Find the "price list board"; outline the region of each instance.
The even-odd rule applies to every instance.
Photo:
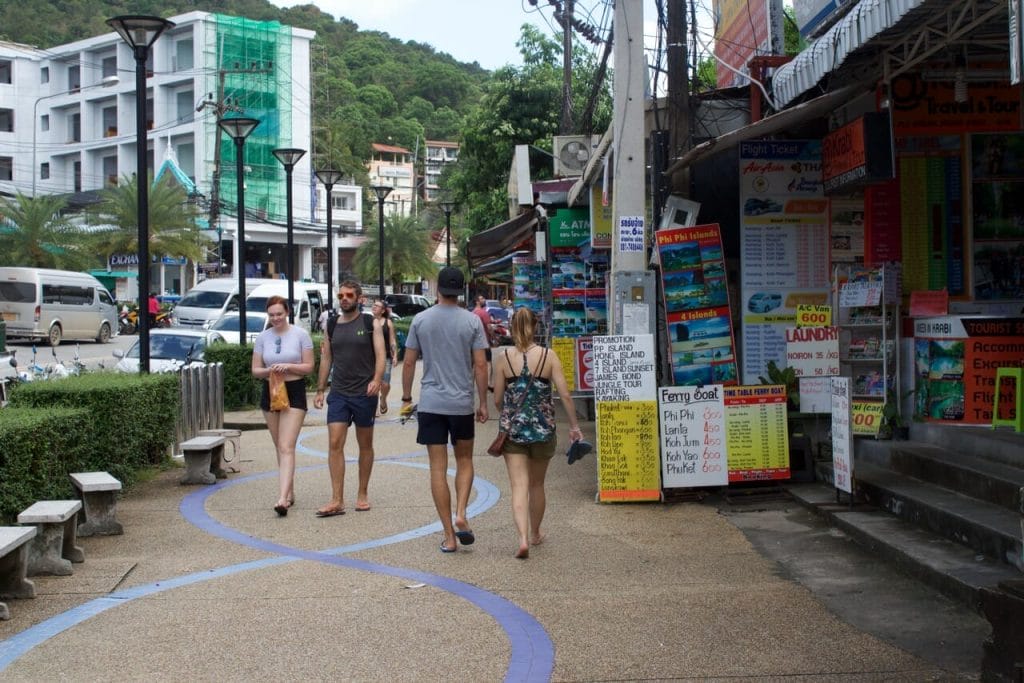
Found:
[[[852,494],[853,440],[851,405],[851,396],[850,379],[845,377],[833,377],[831,381],[831,421],[834,479],[834,487]]]
[[[756,385],[724,388],[726,427],[726,445],[728,453],[728,479],[730,483],[782,479],[790,479],[786,389],[784,385]]]
[[[636,335],[595,336],[592,340],[594,391],[596,403],[599,494],[599,502],[658,501],[661,496],[659,454],[657,393],[653,334]]]
[[[670,488],[727,486],[728,482],[728,469],[725,439],[725,405],[722,385],[706,385],[702,387],[663,387],[659,389],[659,401],[663,487]]]

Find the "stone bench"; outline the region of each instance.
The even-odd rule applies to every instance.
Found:
[[[227,442],[231,444],[232,448],[232,456],[229,460],[226,455],[222,456],[225,463],[234,463],[226,469],[235,473],[240,473],[240,444],[241,430],[237,429],[221,429],[205,429],[198,432],[197,436],[220,436],[225,438]]]
[[[82,472],[69,474],[70,479],[82,497],[84,519],[80,523],[76,533],[80,538],[95,535],[123,535],[123,527],[116,519],[117,493],[122,490],[122,483],[107,472]]]
[[[226,438],[222,436],[198,436],[183,442],[179,446],[183,454],[186,467],[186,473],[179,482],[183,485],[194,484],[214,484],[217,478],[226,478],[226,474],[221,466]]]
[[[73,573],[71,562],[80,563],[84,561],[84,552],[77,544],[77,516],[82,507],[82,502],[78,500],[38,501],[19,514],[17,519],[20,524],[36,526],[37,533],[30,543],[28,553],[28,576],[45,574],[60,575],[69,575]]]
[[[28,542],[36,535],[37,529],[33,527],[3,526],[0,530],[0,599],[35,598],[35,586],[27,577]],[[0,620],[10,619],[10,613],[5,603],[0,602]]]

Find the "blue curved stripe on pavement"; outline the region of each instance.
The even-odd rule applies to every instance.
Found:
[[[509,601],[470,584],[443,576],[344,557],[337,555],[408,540],[440,531],[441,525],[437,522],[391,536],[323,551],[307,551],[257,539],[220,524],[205,511],[205,501],[213,493],[245,482],[277,476],[276,472],[270,471],[235,479],[190,493],[182,501],[180,509],[186,520],[210,534],[279,556],[181,576],[123,590],[90,601],[44,621],[0,643],[0,672],[33,648],[55,635],[113,607],[128,601],[199,582],[303,559],[409,579],[431,585],[466,599],[493,617],[508,635],[511,653],[505,681],[526,681],[549,680],[553,669],[554,652],[553,645],[543,628],[532,616]],[[467,516],[472,517],[493,506],[499,498],[498,489],[488,481],[476,478],[473,485],[478,491],[477,499],[467,508]],[[390,460],[383,461],[428,470],[428,465]],[[323,467],[318,465],[299,468],[299,472]]]

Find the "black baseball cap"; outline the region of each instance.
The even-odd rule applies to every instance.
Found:
[[[463,274],[459,269],[452,267],[445,267],[439,273],[437,281],[439,293],[446,296],[457,296],[464,293],[465,285],[465,279]]]

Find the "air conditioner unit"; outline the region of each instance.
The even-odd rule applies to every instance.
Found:
[[[554,176],[581,176],[599,141],[599,137],[591,135],[571,135],[569,136],[555,136],[553,140]]]

